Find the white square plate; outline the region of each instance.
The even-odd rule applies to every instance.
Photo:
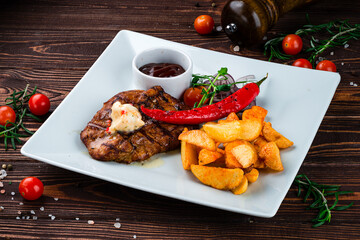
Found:
[[[340,74],[295,67],[211,51],[168,41],[125,30],[118,33],[114,39],[94,64],[58,107],[21,149],[21,154],[56,166],[111,182],[165,196],[225,210],[262,217],[271,217],[275,215],[294,179],[310,147],[340,80]],[[269,77],[261,86],[260,94],[257,99],[257,104],[268,110],[267,121],[272,122],[274,128],[293,141],[295,146],[280,152],[284,167],[284,172],[274,173],[261,172],[258,181],[250,185],[244,195],[235,195],[228,191],[222,191],[203,185],[188,171],[183,170],[179,151],[162,154],[151,166],[145,167],[93,160],[89,155],[79,136],[80,132],[107,100],[117,93],[126,90],[134,89],[131,67],[132,58],[139,52],[148,48],[161,46],[176,48],[185,52],[192,58],[194,65],[194,73],[212,74],[222,67],[227,67],[230,74],[236,78],[253,73],[259,80],[268,73]]]

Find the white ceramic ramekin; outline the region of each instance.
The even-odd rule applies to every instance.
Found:
[[[146,90],[154,86],[158,85],[162,87],[166,92],[174,97],[179,99],[182,95],[185,90],[189,87],[192,76],[193,63],[189,56],[183,52],[178,50],[166,48],[151,48],[137,54],[134,58],[132,62],[132,67],[134,80],[137,87],[141,89]],[[177,76],[164,78],[162,77],[155,77],[142,73],[138,68],[150,63],[167,63],[178,64],[184,68],[185,72]]]

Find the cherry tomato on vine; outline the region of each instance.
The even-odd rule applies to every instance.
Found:
[[[7,122],[10,122],[15,123],[16,118],[16,114],[14,110],[11,107],[7,106],[0,106],[0,125],[5,126],[5,125],[10,126],[11,124]]]
[[[45,114],[48,113],[48,112],[50,108],[50,101],[48,97],[42,94],[36,93],[38,94],[35,94],[30,98],[28,103],[29,105],[30,111],[35,115],[36,115],[40,116]]]
[[[284,52],[289,55],[295,55],[301,52],[303,45],[303,43],[301,37],[295,34],[290,34],[286,36],[285,37],[282,42],[282,47]]]
[[[299,67],[312,69],[312,64],[306,59],[300,58],[302,59],[298,59],[293,62],[292,66],[296,66]]]
[[[319,62],[316,67],[317,70],[321,70],[326,71],[336,72],[336,68],[335,64],[331,61],[327,60],[322,60],[324,61]]]
[[[19,185],[19,191],[21,196],[28,200],[35,200],[39,198],[43,194],[44,188],[43,183],[38,178],[34,177],[30,176],[32,177],[27,177],[22,180]]]
[[[192,108],[193,107],[195,103],[199,103],[203,96],[201,93],[202,93],[202,89],[205,87],[191,87],[187,89],[184,94],[184,103],[188,106]],[[205,104],[206,102],[210,99],[206,99]]]
[[[212,32],[214,25],[214,21],[212,17],[208,15],[200,15],[195,19],[194,24],[195,29],[198,33],[203,35],[204,34],[208,34]]]

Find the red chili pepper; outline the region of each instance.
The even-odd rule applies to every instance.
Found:
[[[214,104],[199,108],[195,108],[190,110],[176,111],[165,111],[158,109],[148,109],[141,105],[141,109],[144,114],[159,121],[175,124],[188,124],[193,125],[216,120],[222,118],[226,116],[232,112],[238,112],[243,109],[251,103],[259,93],[259,85],[268,77],[266,77],[256,83],[249,83],[244,86],[231,95],[219,102]]]

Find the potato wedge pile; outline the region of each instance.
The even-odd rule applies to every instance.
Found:
[[[267,114],[267,110],[259,106],[253,106],[252,108],[244,111],[241,119],[234,113],[229,114],[226,119],[207,123],[199,130],[189,130],[185,128],[183,132],[178,136],[181,141],[181,158],[184,170],[189,170],[204,184],[220,190],[229,190],[235,194],[242,194],[247,190],[248,184],[257,181],[259,174],[259,169],[268,168],[277,171],[282,171],[284,170],[280,155],[280,149],[284,149],[294,145],[291,141],[275,130],[270,122],[265,122],[265,118]]]

